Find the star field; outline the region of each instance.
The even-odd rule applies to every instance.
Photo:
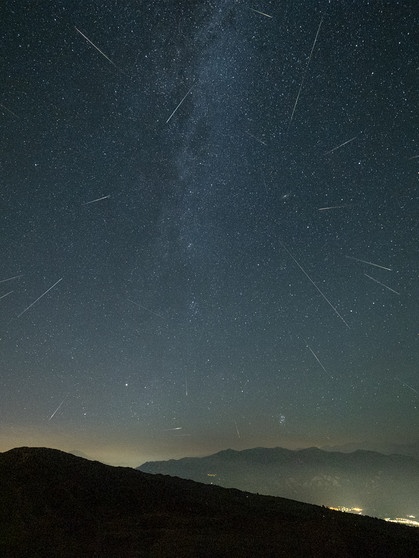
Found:
[[[207,454],[221,449],[266,446],[300,447],[365,441],[414,443],[419,437],[418,396],[418,263],[417,22],[414,2],[286,1],[209,0],[202,2],[83,2],[6,0],[0,9],[3,41],[0,106],[1,138],[0,414],[0,452],[19,445],[43,445],[78,451],[109,463],[137,465],[151,459]]]

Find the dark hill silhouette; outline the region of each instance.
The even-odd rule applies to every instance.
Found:
[[[323,508],[285,499],[253,495],[235,490],[200,484],[187,480],[143,473],[133,469],[109,466],[55,450],[43,448],[17,448],[0,454],[0,555],[10,558],[33,557],[130,557],[256,557],[372,557],[389,558],[419,555],[419,530],[370,518],[336,512]]]
[[[419,462],[411,457],[399,455],[384,455],[376,452],[360,450],[350,453],[330,452],[314,448],[299,450],[289,450],[281,448],[255,448],[241,451],[227,450],[202,458],[192,458],[146,463],[138,469],[144,472],[166,474],[194,480],[199,482],[215,484],[261,494],[284,497],[319,505],[357,507],[363,508],[364,514],[381,517],[398,517],[412,514],[419,518]]]

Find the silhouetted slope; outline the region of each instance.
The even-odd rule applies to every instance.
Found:
[[[54,450],[42,448],[16,448],[0,455],[0,556],[11,557],[166,557],[263,556],[288,557],[398,557],[419,555],[419,530],[368,518],[339,513],[289,500],[254,495],[180,479],[142,473],[133,469],[112,467]]]
[[[241,451],[227,450],[205,457],[144,463],[139,469],[144,472],[165,474],[226,487],[232,487],[256,493],[285,497],[320,505],[361,507],[366,515],[385,517],[403,516],[409,513],[419,518],[419,462],[412,457],[397,455],[385,455],[375,452],[358,450],[352,453],[329,452],[313,448],[296,451],[279,448],[255,448]]]

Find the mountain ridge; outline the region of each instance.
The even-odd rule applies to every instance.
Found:
[[[349,453],[324,451],[318,448],[308,448],[300,450],[291,450],[280,448],[253,448],[245,450],[224,450],[206,457],[152,462],[143,463],[138,469],[145,472],[165,474],[226,487],[232,487],[255,493],[294,499],[318,505],[356,507],[362,508],[365,514],[380,517],[412,515],[419,517],[419,462],[412,457],[395,454],[388,455],[366,450],[359,450]]]

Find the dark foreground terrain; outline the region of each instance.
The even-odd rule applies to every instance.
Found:
[[[43,448],[16,448],[0,455],[0,556],[11,557],[203,557],[358,557],[419,557],[419,530],[371,518],[341,513],[291,500],[251,494],[181,479],[143,473],[132,469],[107,466],[55,450]]]

